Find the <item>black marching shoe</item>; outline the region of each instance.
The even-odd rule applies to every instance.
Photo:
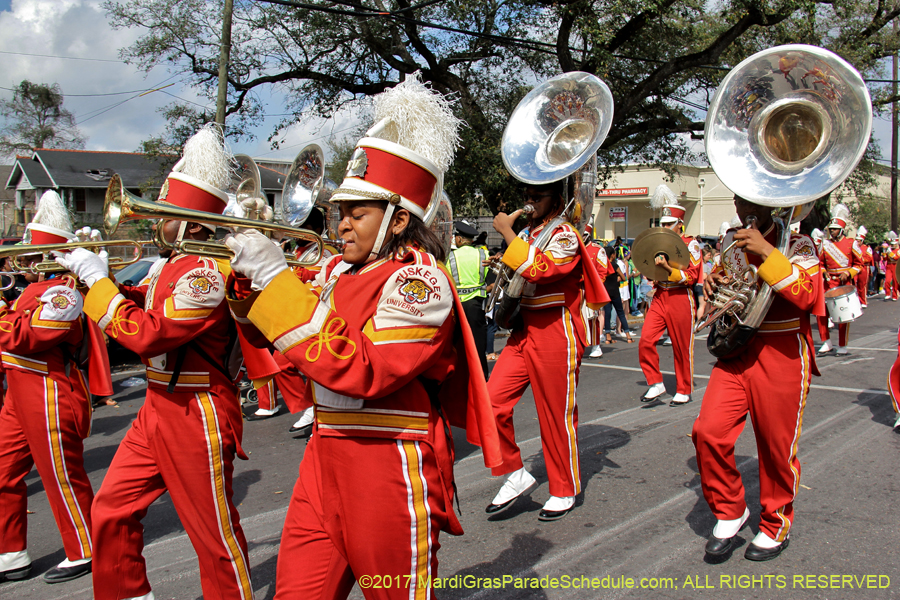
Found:
[[[308,424],[300,427],[292,426],[289,429],[289,433],[293,434],[297,434],[299,436],[306,437],[310,436],[313,428],[313,422]]]
[[[70,581],[91,573],[92,569],[92,562],[90,561],[85,563],[69,567],[55,567],[43,575],[43,580],[47,583],[52,584]]]
[[[771,548],[763,548],[752,543],[748,547],[744,555],[746,559],[754,561],[765,561],[773,559],[780,555],[789,545],[789,538],[786,538],[782,543],[775,547]]]
[[[248,421],[256,421],[268,419],[280,415],[277,412],[272,414],[260,414],[252,413],[244,418]]]
[[[553,511],[542,509],[539,513],[538,519],[541,521],[553,521],[558,520],[562,518],[570,512],[571,512],[574,506],[564,510]]]
[[[719,557],[727,554],[733,550],[738,535],[736,534],[729,538],[718,538],[711,534],[705,547],[705,551],[708,556]]]
[[[33,565],[29,564],[23,567],[11,569],[0,573],[0,581],[11,581],[27,579],[29,576]]]

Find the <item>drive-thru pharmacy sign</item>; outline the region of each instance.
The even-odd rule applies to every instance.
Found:
[[[609,220],[613,222],[622,222],[626,221],[627,217],[627,207],[613,207],[609,209]]]
[[[597,197],[618,197],[635,196],[648,195],[649,190],[646,186],[641,188],[617,188],[598,190],[597,193]]]

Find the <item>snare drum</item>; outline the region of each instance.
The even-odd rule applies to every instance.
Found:
[[[857,293],[856,287],[851,285],[845,285],[825,291],[825,302],[828,315],[831,320],[835,323],[848,323],[857,319],[862,315],[862,308]]]

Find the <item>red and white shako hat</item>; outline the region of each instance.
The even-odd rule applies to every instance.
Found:
[[[683,221],[686,209],[680,205],[674,192],[666,184],[661,184],[656,187],[650,201],[651,207],[657,210],[661,210],[661,215],[660,224],[667,224],[679,221]]]
[[[663,206],[660,222],[664,224],[679,221],[683,221],[686,211],[685,207],[682,206],[676,202],[677,203],[667,204]]]
[[[217,214],[222,214],[228,203],[228,196],[224,190],[228,185],[232,175],[231,164],[232,158],[224,143],[220,128],[213,124],[207,124],[189,139],[185,145],[183,155],[167,178],[159,194],[159,202],[170,204],[182,208]],[[215,225],[202,223],[200,224],[214,231]]]
[[[375,124],[357,144],[348,165],[344,180],[331,197],[332,202],[368,200],[387,201],[388,205],[373,253],[377,254],[380,250],[386,229],[396,207],[405,208],[423,221],[431,203],[439,202],[443,187],[443,175],[452,163],[455,150],[459,144],[458,129],[461,122],[453,113],[454,101],[422,84],[420,72],[407,76],[403,82],[375,97]]]
[[[56,191],[48,190],[41,197],[38,203],[38,209],[31,223],[26,226],[26,230],[23,240],[26,244],[34,245],[55,244],[65,243],[74,237],[72,219],[62,199]]]
[[[832,210],[832,218],[827,227],[829,229],[834,228],[845,229],[850,219],[850,213],[848,208],[842,204],[836,204]]]
[[[858,240],[864,240],[865,236],[866,236],[868,231],[866,227],[862,225],[857,229],[857,233],[856,236]]]

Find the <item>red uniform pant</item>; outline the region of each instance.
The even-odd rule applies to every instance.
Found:
[[[884,284],[885,298],[900,298],[900,286],[897,281],[896,267],[896,263],[892,264],[888,263],[885,267],[885,275]]]
[[[820,338],[823,343],[830,339],[830,332],[828,326],[828,317],[818,316],[817,318],[817,322]],[[842,347],[847,345],[849,338],[849,323],[839,323],[838,326],[839,338],[838,345]]]
[[[74,367],[71,380],[57,381],[48,377],[11,370],[7,372],[9,387],[7,400],[0,414],[0,554],[25,550],[27,546],[27,485],[24,479],[33,466],[37,468],[61,536],[68,560],[92,558],[91,532],[91,507],[94,495],[84,467],[83,456],[83,439],[90,435],[91,407],[85,381]]]
[[[512,334],[490,376],[488,390],[497,424],[503,464],[492,469],[493,475],[500,476],[521,469],[523,464],[519,447],[516,443],[513,419],[514,408],[530,383],[534,394],[540,429],[542,446],[551,495],[559,497],[573,496],[581,492],[577,436],[578,415],[576,395],[580,364],[584,349],[568,308],[561,307],[523,311],[525,328]]]
[[[317,432],[308,444],[286,516],[279,552],[275,600],[312,600],[346,598],[357,580],[366,599],[425,599],[431,597],[430,578],[437,577],[439,533],[448,522],[448,511],[452,511],[441,477],[440,463],[451,469],[450,460],[440,460],[427,442],[386,439],[320,436]]]
[[[281,370],[275,376],[274,381],[276,387],[281,393],[288,410],[292,413],[300,413],[313,406],[311,400],[306,397],[306,381],[296,367],[277,350],[272,356]],[[259,408],[263,408],[262,403]]]
[[[828,325],[828,316],[817,316],[817,322],[820,338],[823,343],[830,339],[830,335]],[[847,346],[849,339],[849,323],[838,323],[839,340],[838,345],[842,347]],[[825,277],[825,291],[841,286],[840,281]]]
[[[693,390],[693,362],[695,302],[692,291],[687,288],[675,288],[673,289],[657,289],[653,297],[642,328],[639,344],[639,361],[648,386],[663,382],[658,351],[656,346],[664,331],[668,330],[672,343],[676,377],[676,393],[690,395]]]
[[[692,435],[700,473],[703,495],[718,520],[739,519],[746,507],[745,492],[735,460],[735,442],[742,432],[748,413],[752,419],[759,460],[761,517],[760,530],[776,541],[784,541],[789,531],[793,518],[793,503],[800,481],[800,464],[797,453],[804,409],[810,382],[812,359],[807,334],[796,333],[785,335],[758,334],[739,357],[726,361],[718,361],[714,367]]]
[[[862,306],[867,306],[868,285],[869,279],[869,266],[863,266],[857,277],[857,294]]]
[[[231,428],[225,403],[239,404],[236,395],[227,397],[207,392],[165,394],[150,387],[144,405],[119,447],[94,502],[93,515],[93,538],[96,543],[93,571],[94,599],[113,600],[142,596],[150,592],[142,550],[144,545],[142,520],[151,504],[167,491],[198,556],[203,595],[207,599],[252,600],[246,542],[232,498],[233,462],[241,436]]]
[[[274,377],[268,380],[264,385],[256,389],[258,404],[258,409],[269,410],[273,410],[278,407],[277,394]]]

